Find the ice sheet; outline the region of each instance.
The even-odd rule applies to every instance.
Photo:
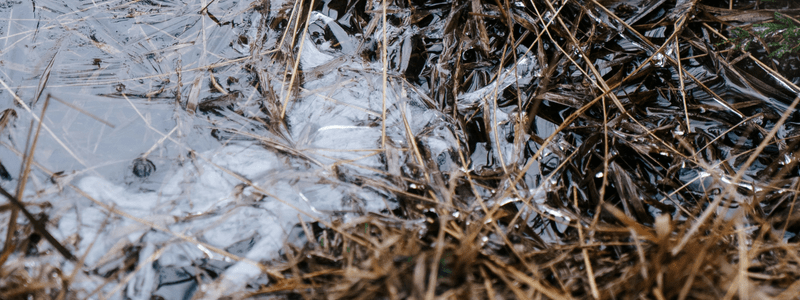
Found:
[[[304,222],[329,221],[333,212],[352,215],[396,209],[397,198],[379,187],[363,188],[361,182],[368,179],[388,188],[405,190],[403,177],[423,176],[400,165],[417,164],[432,173],[460,169],[457,145],[467,145],[454,120],[436,109],[406,81],[394,75],[387,79],[384,92],[383,64],[354,53],[359,44],[332,10],[312,13],[312,23],[327,28],[333,35],[306,37],[297,58],[304,74],[290,98],[287,80],[281,80],[286,68],[267,55],[268,49],[289,49],[268,22],[288,10],[294,2],[272,1],[263,14],[246,2],[230,1],[185,2],[177,1],[110,2],[67,4],[54,0],[35,4],[16,2],[0,8],[2,34],[0,59],[4,65],[0,77],[8,87],[0,89],[0,109],[13,108],[19,116],[0,137],[4,145],[0,157],[14,180],[0,182],[9,191],[16,185],[30,122],[39,116],[48,95],[53,96],[43,119],[47,129],[39,137],[32,177],[27,186],[24,201],[49,204],[51,233],[84,261],[82,267],[50,255],[64,270],[83,269],[70,285],[80,298],[101,296],[113,299],[192,298],[216,299],[251,286],[269,283],[259,265],[278,258],[285,241],[303,242],[303,237],[291,236],[301,218]],[[395,41],[389,50],[402,60],[389,62],[403,72],[407,67],[413,29],[392,26],[387,31]],[[33,98],[51,60],[48,82],[39,99]],[[424,154],[423,162],[407,154],[413,139]],[[134,162],[152,162],[151,172],[134,174]],[[285,124],[276,120],[281,104],[273,99],[287,100]],[[24,51],[17,45],[34,45],[42,50]],[[133,262],[133,269],[116,272]],[[41,242],[41,253],[51,246]],[[20,107],[30,107],[34,116]],[[0,220],[7,224],[7,213]]]

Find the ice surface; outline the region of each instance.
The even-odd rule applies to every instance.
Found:
[[[501,71],[497,79],[489,84],[475,91],[468,93],[459,96],[458,109],[461,111],[466,112],[481,105],[486,101],[491,102],[497,99],[502,94],[503,90],[513,84],[520,85],[524,85],[530,83],[533,78],[540,75],[541,70],[537,60],[534,56],[529,55],[520,58],[513,66],[505,68]]]
[[[276,105],[261,93],[271,88],[282,101],[289,81],[279,80],[286,69],[260,52],[278,47],[281,37],[266,24],[294,2],[272,1],[265,14],[253,9],[248,2],[220,1],[201,3],[175,1],[158,6],[143,2],[129,3],[118,1],[64,5],[58,1],[43,1],[36,10],[27,2],[0,7],[0,15],[10,22],[0,26],[2,35],[0,57],[4,65],[0,77],[8,87],[0,90],[0,108],[14,108],[19,117],[2,135],[1,159],[15,180],[0,183],[10,191],[15,185],[32,115],[20,108],[19,97],[38,117],[48,94],[52,96],[43,122],[53,132],[43,132],[38,142],[33,173],[25,193],[25,201],[50,203],[50,231],[83,261],[83,267],[61,261],[64,270],[82,268],[71,287],[85,298],[94,290],[111,299],[190,298],[197,295],[213,300],[253,284],[267,284],[261,264],[277,258],[286,240],[304,241],[290,234],[299,222],[329,221],[333,212],[352,214],[396,209],[398,202],[389,190],[360,187],[363,180],[375,181],[388,188],[405,190],[401,176],[422,176],[399,166],[415,164],[430,172],[459,170],[458,147],[467,145],[454,120],[435,109],[410,83],[392,75],[384,88],[382,62],[366,60],[354,51],[359,45],[337,20],[336,11],[312,12],[311,24],[332,32],[330,36],[306,36],[298,60],[304,76],[288,101],[284,125],[274,125]],[[390,27],[387,31],[394,41],[390,49],[401,71],[407,68],[413,28]],[[156,169],[145,176],[132,174],[134,159],[151,161]],[[33,99],[41,77],[52,58],[53,66],[42,98]],[[399,149],[411,149],[410,138],[424,151],[422,161]],[[501,85],[530,77],[530,70],[519,70],[520,77],[506,76]],[[132,261],[136,267],[111,280],[107,278]],[[79,20],[65,17],[79,10],[92,16]],[[25,51],[15,45],[34,44],[41,50]],[[197,13],[202,7],[216,17]],[[232,26],[218,26],[216,22],[231,22]],[[0,222],[7,223],[8,215],[1,215]]]
[[[287,0],[255,1],[226,0],[92,1],[43,0],[0,2],[0,110],[17,115],[0,133],[0,160],[9,174],[0,179],[3,188],[13,192],[18,184],[31,129],[43,120],[29,180],[21,198],[33,213],[49,216],[48,230],[82,261],[66,261],[44,241],[34,246],[38,256],[15,252],[6,265],[34,274],[34,266],[47,266],[78,274],[69,284],[77,298],[141,299],[218,299],[236,292],[250,291],[271,282],[267,267],[279,259],[286,242],[302,244],[312,238],[297,223],[348,221],[370,212],[386,213],[397,209],[403,193],[425,191],[425,197],[453,200],[443,189],[430,188],[440,180],[457,182],[464,171],[478,179],[474,194],[488,204],[517,205],[529,227],[542,226],[541,219],[559,220],[541,234],[548,244],[563,243],[557,232],[579,218],[552,201],[556,190],[581,184],[567,180],[554,169],[564,162],[564,169],[587,168],[594,160],[571,164],[565,158],[573,153],[594,157],[591,139],[581,132],[599,129],[597,105],[586,105],[591,98],[581,72],[564,61],[549,68],[530,51],[554,52],[554,43],[541,40],[540,49],[521,45],[505,55],[491,49],[506,33],[492,35],[487,46],[483,41],[453,48],[451,31],[460,13],[444,13],[440,2],[417,14],[407,7],[391,7],[388,25],[378,17],[382,1],[370,1],[356,9],[346,9],[334,0],[323,0],[309,13]],[[599,25],[618,29],[608,36],[626,53],[605,55],[594,62],[602,76],[610,76],[635,53],[655,51],[648,41],[640,40],[603,12],[591,8],[585,11]],[[709,190],[732,184],[732,177],[719,170],[687,166],[676,173],[688,191]],[[613,143],[625,143],[635,151],[673,158],[663,147],[643,142],[644,132],[631,124],[632,134],[614,131],[609,157],[624,158]],[[785,109],[787,104],[752,91],[746,82],[718,83],[737,91],[720,95],[760,99]],[[744,194],[771,190],[747,174],[738,185],[737,201],[751,201]],[[613,162],[608,172],[596,168],[586,175],[608,180],[614,188],[622,189],[621,167]],[[686,71],[706,83],[727,71],[711,72],[694,56]],[[557,130],[568,115],[583,107],[587,108],[572,128]],[[664,53],[654,54],[657,65],[666,65],[676,54],[669,44]],[[29,220],[18,217],[17,241],[30,234]],[[705,104],[720,100],[692,87],[694,101]],[[688,139],[696,133],[666,122],[668,132]],[[686,14],[686,0],[667,16],[675,20]],[[565,50],[582,66],[587,58],[574,48]],[[480,237],[487,244],[501,244],[498,234]],[[642,8],[627,20],[644,18],[653,8]],[[769,120],[766,109],[754,122],[762,127]],[[646,36],[664,37],[664,28],[653,28]],[[719,124],[692,120],[693,129]],[[517,15],[533,25],[542,23],[525,13]],[[9,212],[0,210],[0,224],[8,224]],[[483,52],[477,62],[467,56],[468,51]],[[637,96],[618,96],[628,107]],[[794,133],[787,128],[777,134],[783,140]],[[6,229],[0,225],[0,243],[6,242]],[[516,183],[510,174],[521,174],[524,182]],[[544,22],[553,19],[554,12],[545,11]],[[388,61],[381,60],[384,39]],[[145,162],[149,172],[134,171]],[[451,85],[452,80],[464,79],[463,86]],[[541,149],[539,161],[528,161]],[[638,87],[622,87],[634,95]],[[503,194],[518,186],[517,195]],[[555,136],[545,147],[540,140]],[[667,107],[670,99],[657,97]],[[478,203],[466,203],[479,212]],[[484,12],[501,18],[496,10]]]

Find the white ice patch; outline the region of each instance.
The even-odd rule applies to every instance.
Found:
[[[156,206],[157,200],[153,199],[151,194],[136,194],[130,193],[123,188],[112,183],[102,178],[96,177],[87,177],[80,180],[77,186],[91,196],[111,206],[116,207],[129,212],[138,211],[141,216],[143,210],[145,215]]]
[[[306,37],[300,57],[300,65],[302,70],[306,71],[311,70],[332,60],[334,57],[328,54],[322,52],[318,50],[314,42],[307,37]]]
[[[139,218],[151,220],[160,216],[172,216],[172,222],[159,222],[174,231],[197,236],[214,247],[223,248],[247,237],[256,235],[260,241],[244,257],[256,261],[274,258],[283,244],[287,229],[298,221],[298,211],[274,199],[243,207],[223,207],[230,218],[219,220],[204,218],[188,219],[179,223],[173,221],[179,218],[208,213],[237,200],[234,189],[240,182],[222,169],[249,178],[273,178],[268,175],[281,165],[276,154],[258,146],[246,147],[230,144],[218,151],[208,151],[200,155],[210,159],[211,163],[198,159],[192,163],[186,163],[171,176],[159,192],[138,192],[129,190],[99,177],[89,176],[80,180],[77,186],[95,199]],[[314,194],[313,200],[298,201],[299,187],[291,187],[285,182],[266,181],[278,185],[268,189],[307,213],[314,210],[311,201],[321,201],[326,210],[342,208],[340,199],[344,196],[329,185],[312,186],[309,192]],[[87,263],[95,263],[118,243],[120,236],[128,235],[128,242],[134,242],[151,229],[132,220],[123,219],[121,223],[113,223],[104,230],[87,258]],[[85,207],[80,222],[63,219],[59,227],[62,232],[74,232],[77,226],[81,227],[81,248],[86,248],[104,221],[106,213],[96,207]],[[223,273],[220,284],[240,287],[247,281],[261,273],[261,269],[241,261]],[[152,268],[147,268],[137,273],[135,281],[140,288],[136,290],[135,295],[149,295],[152,291]],[[170,259],[168,254],[159,262],[163,265],[193,258],[187,257]],[[204,248],[197,248],[210,259],[221,259],[223,257]],[[220,286],[211,294],[230,292],[227,288]],[[329,197],[319,197],[322,193]],[[140,289],[151,289],[145,292]]]

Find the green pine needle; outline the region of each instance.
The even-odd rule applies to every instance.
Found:
[[[718,46],[730,43],[735,50],[747,51],[755,35],[766,41],[767,46],[775,49],[768,55],[771,57],[780,58],[787,54],[800,52],[800,26],[790,19],[779,13],[775,12],[774,22],[768,23],[762,23],[753,25],[754,29],[761,29],[760,31],[754,32],[740,28],[734,28],[730,31],[732,35],[728,41],[715,44]]]

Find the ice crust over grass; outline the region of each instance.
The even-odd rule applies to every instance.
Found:
[[[284,126],[271,129],[256,120],[275,118],[277,111],[264,112],[267,102],[246,80],[243,63],[198,69],[220,56],[229,62],[256,52],[276,46],[279,34],[266,28],[264,19],[274,18],[292,3],[272,0],[269,16],[255,11],[246,3],[218,0],[207,7],[211,12],[230,11],[218,18],[232,20],[242,26],[209,28],[210,20],[197,19],[187,25],[174,18],[163,20],[144,14],[149,28],[124,17],[112,25],[105,22],[125,15],[111,6],[97,17],[107,30],[91,36],[91,29],[99,25],[85,24],[68,34],[59,26],[42,27],[40,36],[70,35],[62,41],[44,39],[42,46],[60,50],[55,66],[72,69],[88,79],[79,81],[54,71],[49,91],[115,127],[102,125],[89,116],[53,101],[44,123],[58,131],[41,136],[35,159],[43,168],[35,169],[25,194],[28,202],[49,202],[50,225],[53,235],[84,261],[82,265],[62,260],[54,251],[48,257],[67,272],[81,268],[70,287],[80,298],[147,299],[157,295],[166,299],[197,297],[212,299],[270,282],[259,265],[278,258],[286,240],[301,243],[307,238],[297,222],[330,221],[334,213],[347,219],[368,212],[394,210],[398,202],[392,191],[405,191],[407,187],[402,177],[416,172],[407,166],[423,166],[429,172],[459,170],[458,147],[467,145],[452,119],[438,111],[423,94],[397,74],[390,74],[384,94],[383,64],[355,55],[356,42],[332,17],[314,11],[313,23],[328,27],[340,44],[336,49],[331,41],[306,39],[298,61],[305,78],[288,102]],[[251,59],[247,62],[282,101],[288,82],[277,80],[285,71],[268,60]],[[9,128],[10,149],[0,149],[4,164],[15,175],[27,132],[27,125]],[[145,153],[157,168],[147,179],[132,175],[131,162]],[[11,72],[7,82],[35,87],[39,77]],[[17,18],[36,19],[29,8],[2,11]],[[10,259],[21,263],[48,264],[43,258],[29,259],[16,254]],[[426,156],[421,160],[407,154],[412,147],[412,139]],[[160,8],[159,13],[186,14],[181,5]],[[17,124],[30,124],[32,116],[19,110]],[[0,94],[4,108],[16,105],[6,91]],[[410,51],[408,41],[393,44],[391,51]],[[133,3],[130,11],[151,11],[147,3]],[[181,102],[175,104],[175,83],[181,81]],[[211,108],[206,111],[186,109],[189,102]],[[18,96],[28,100],[32,91],[21,87]],[[392,35],[408,34],[394,26],[387,31]],[[37,12],[55,20],[60,12]],[[12,189],[17,180],[1,183],[5,189]],[[29,54],[15,50],[12,54],[30,60]],[[262,45],[242,44],[243,39],[256,40]],[[86,57],[98,57],[94,65],[86,65]],[[59,175],[48,181],[49,172],[64,171]],[[47,252],[50,246],[41,242],[39,252]],[[69,188],[70,183],[94,201]],[[225,95],[212,84],[225,85]],[[224,250],[229,256],[222,255],[209,247]],[[38,114],[42,99],[38,106],[28,102]],[[385,127],[381,114],[386,107]],[[139,63],[127,63],[131,56]],[[121,26],[126,30],[109,32]]]
[[[97,176],[87,176],[79,180],[77,186],[95,199],[142,219],[165,226],[174,232],[179,232],[223,250],[242,240],[254,239],[254,244],[240,255],[252,261],[266,261],[276,258],[291,228],[302,218],[308,223],[314,220],[272,197],[263,197],[251,187],[242,189],[241,182],[225,171],[229,171],[251,180],[260,188],[289,203],[315,218],[325,219],[333,211],[350,210],[377,211],[386,207],[376,194],[345,183],[333,182],[327,179],[330,175],[322,167],[299,168],[286,164],[288,159],[257,145],[231,144],[217,151],[208,151],[198,156],[209,158],[209,163],[200,159],[186,163],[172,174],[158,191],[136,192]],[[105,257],[124,244],[155,243],[162,247],[162,233],[153,238],[151,228],[126,218],[113,218],[97,237],[97,232],[106,220],[107,213],[95,205],[81,201],[81,219],[62,218],[57,228],[63,238],[78,230],[82,240],[78,248],[87,249],[94,239],[98,239],[86,257],[86,265],[103,264]],[[235,288],[240,289],[245,283],[261,274],[261,269],[247,262],[238,262],[222,273],[222,280],[208,290],[208,298],[214,298]],[[180,266],[189,267],[199,260],[231,261],[196,244],[194,249],[176,257],[169,250],[158,259],[159,264],[175,267]],[[130,284],[146,282],[146,277],[151,276],[155,270],[142,270]],[[145,261],[149,257],[139,257]]]
[[[292,227],[302,218],[308,223],[315,220],[271,197],[260,198],[259,192],[249,187],[243,189],[240,181],[226,171],[234,173],[253,181],[255,185],[318,219],[326,219],[329,212],[347,210],[377,211],[386,207],[381,196],[348,184],[329,181],[330,173],[320,166],[304,168],[290,165],[287,158],[254,144],[234,144],[202,153],[198,156],[209,158],[208,162],[198,159],[186,163],[172,174],[158,191],[134,192],[100,177],[88,176],[79,180],[77,186],[95,199],[142,219],[167,226],[174,232],[181,232],[223,250],[239,241],[253,238],[256,242],[241,256],[253,261],[263,261],[275,259]],[[100,243],[95,245],[85,260],[88,265],[99,263],[120,238],[130,243],[149,241],[150,228],[128,219],[120,219],[101,232]],[[214,298],[237,288],[261,274],[261,269],[247,262],[238,262],[222,273],[222,279],[209,289],[207,297]],[[94,217],[80,220],[82,243],[79,248],[88,248],[100,223],[104,222],[106,214],[100,208],[90,206],[82,211]],[[184,264],[191,266],[192,261],[206,259],[226,261],[223,257],[203,249],[198,245],[189,256],[167,259],[172,266]],[[64,236],[76,229],[75,220],[64,218],[58,227]],[[355,140],[342,145],[354,147],[371,147]],[[148,276],[153,270],[140,272],[136,276]],[[318,145],[336,145],[322,142]]]

